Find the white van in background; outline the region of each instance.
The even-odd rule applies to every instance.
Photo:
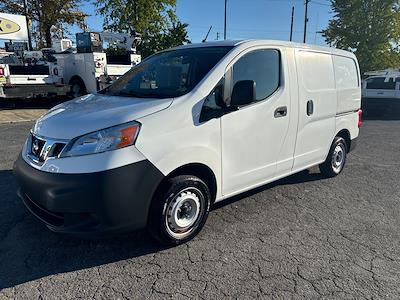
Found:
[[[203,227],[211,205],[224,199],[317,165],[323,174],[329,177],[337,176],[344,168],[347,155],[355,146],[361,124],[361,84],[357,60],[353,54],[340,50],[279,41],[256,40],[252,41],[226,41],[187,45],[155,54],[138,65],[102,92],[81,97],[53,108],[36,122],[15,165],[15,171],[20,187],[18,194],[30,211],[45,223],[52,231],[81,236],[92,236],[138,229],[147,227],[154,236],[165,243],[178,244],[193,238]]]

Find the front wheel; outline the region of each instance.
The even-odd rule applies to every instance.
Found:
[[[152,235],[159,241],[166,244],[177,245],[188,241],[197,235],[204,225],[207,219],[210,207],[211,199],[209,188],[201,179],[195,176],[187,175],[182,175],[169,179],[155,197],[153,201],[150,213],[148,227]]]
[[[347,145],[344,139],[340,137],[336,137],[333,142],[328,155],[324,163],[322,163],[319,167],[322,174],[327,177],[334,177],[340,174],[343,170],[346,162],[347,154]]]

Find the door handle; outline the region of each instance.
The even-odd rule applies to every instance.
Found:
[[[287,108],[285,105],[284,107],[280,107],[275,110],[274,115],[275,118],[285,117],[287,114]]]
[[[314,105],[313,100],[309,100],[307,103],[307,115],[310,116],[314,113]]]

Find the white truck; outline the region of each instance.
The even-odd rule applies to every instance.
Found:
[[[0,56],[0,98],[30,98],[38,96],[50,96],[65,95],[70,91],[70,87],[64,84],[63,83],[62,70],[57,64],[57,62],[50,62],[43,59],[43,52],[39,51],[33,51],[29,52],[26,52],[22,60],[12,53],[3,53]]]
[[[398,119],[400,112],[400,70],[392,69],[370,72],[363,74],[367,77],[363,82],[362,87],[363,107],[364,115],[370,118],[391,118]]]
[[[372,98],[373,99],[400,99],[400,71],[398,70],[389,69],[387,70],[370,72],[363,74],[368,77],[363,81],[362,90],[362,95],[364,99]]]
[[[68,51],[54,54],[58,63],[63,70],[63,74],[64,82],[71,86],[71,97],[77,97],[87,93],[92,93],[102,89],[124,74],[141,61],[141,56],[136,53],[136,45],[141,40],[138,34],[131,35],[119,33],[101,32],[102,33],[88,32],[76,34],[77,42],[77,48],[76,52]],[[108,54],[103,51],[103,43],[107,43],[116,47],[118,54],[112,55]]]

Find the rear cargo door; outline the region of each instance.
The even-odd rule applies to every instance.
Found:
[[[297,49],[296,52],[296,62],[298,71],[299,105],[299,120],[294,160],[294,170],[303,169],[324,161],[331,145],[335,132],[335,122],[337,103],[337,95],[335,87],[335,83],[333,63],[332,57],[330,53],[315,52]]]
[[[337,110],[338,115],[342,114],[353,113],[357,112],[361,107],[361,97],[360,78],[358,66],[355,60],[349,57],[340,56],[334,55],[333,58],[335,73],[336,88],[338,93]]]

